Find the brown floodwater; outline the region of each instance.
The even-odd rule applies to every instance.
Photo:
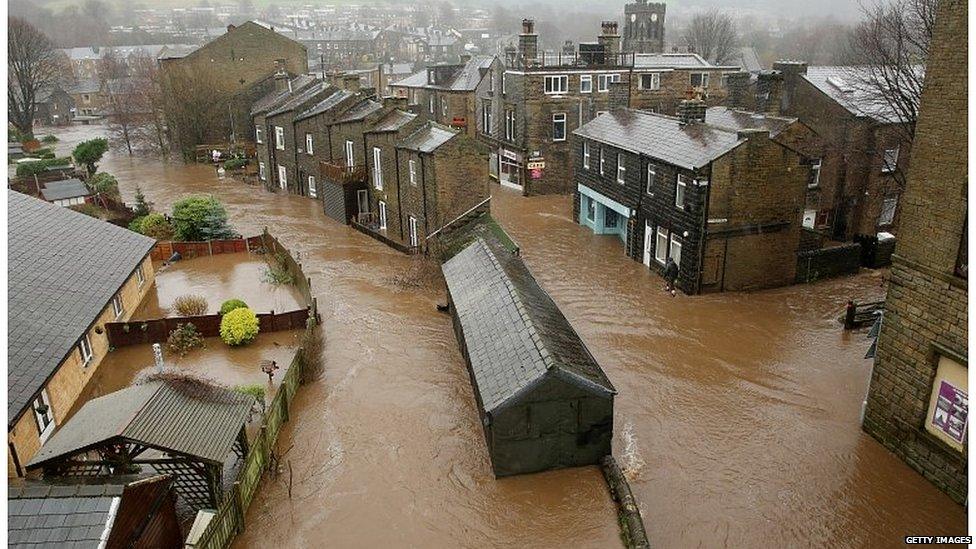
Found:
[[[624,256],[618,239],[594,235],[572,222],[569,197],[523,198],[495,186],[492,212],[520,244],[527,264],[571,320],[617,388],[614,447],[639,500],[650,539],[658,547],[743,547],[798,546],[884,547],[900,545],[905,534],[963,534],[967,513],[859,429],[859,414],[870,373],[865,332],[845,333],[836,320],[848,298],[873,299],[884,295],[882,272],[763,292],[673,298],[662,291],[662,280]],[[101,166],[119,178],[124,196],[131,201],[136,184],[162,209],[187,193],[212,192],[227,204],[232,224],[247,235],[267,225],[284,244],[300,253],[323,314],[325,371],[321,379],[303,386],[280,443],[294,472],[291,500],[284,475],[263,484],[248,513],[248,527],[236,547],[406,546],[417,547],[603,547],[620,545],[614,509],[598,469],[584,468],[498,480],[492,479],[472,392],[447,316],[434,310],[442,291],[401,288],[392,280],[410,267],[410,259],[329,219],[307,198],[274,194],[229,180],[217,180],[212,167],[110,155]],[[90,136],[97,128],[70,129]]]

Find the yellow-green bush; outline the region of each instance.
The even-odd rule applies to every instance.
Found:
[[[229,345],[234,346],[244,345],[254,340],[259,332],[259,322],[257,316],[253,310],[245,307],[235,309],[222,316],[220,327],[220,336],[223,341]]]

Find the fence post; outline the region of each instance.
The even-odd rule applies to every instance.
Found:
[[[262,423],[260,430],[259,439],[258,443],[261,449],[261,471],[267,470],[267,466],[270,462],[270,441],[268,440],[267,427],[267,423]]]
[[[282,383],[278,391],[285,391],[284,398],[281,399],[282,417],[282,423],[285,423],[289,421],[289,414],[287,392],[288,390],[285,383]]]
[[[213,254],[212,240],[209,240],[207,241],[209,254],[211,257]]]
[[[233,506],[236,512],[237,524],[236,532],[243,532],[245,529],[245,521],[244,516],[245,512],[243,508],[243,501],[241,495],[240,481],[235,481],[233,484],[233,492],[232,496],[234,499],[234,504]]]

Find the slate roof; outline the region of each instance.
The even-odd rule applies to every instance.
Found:
[[[459,134],[459,132],[432,122],[429,122],[396,144],[398,148],[413,150],[424,153],[430,153]]]
[[[374,112],[378,111],[382,108],[382,104],[372,99],[365,99],[350,107],[335,123],[342,123],[358,121],[363,119]]]
[[[427,81],[427,68],[390,84],[391,86],[414,88],[440,89],[454,91],[474,91],[483,77],[481,70],[490,67],[495,58],[494,56],[481,55],[473,57],[460,68],[448,84],[444,85],[429,85]]]
[[[310,86],[293,94],[290,98],[280,103],[269,111],[265,116],[270,117],[289,112],[297,108],[301,107],[306,103],[315,99],[316,95],[321,94],[329,90],[330,86],[324,82],[318,82]]]
[[[697,54],[693,53],[637,53],[634,57],[634,69],[661,68],[713,68],[714,66]]]
[[[395,131],[401,128],[411,121],[417,118],[416,114],[396,109],[391,111],[385,116],[376,122],[372,127],[368,129],[368,133],[374,133]]]
[[[813,66],[808,68],[804,78],[820,91],[829,97],[851,113],[857,116],[866,116],[881,122],[890,123],[896,123],[900,121],[900,117],[889,103],[880,99],[877,92],[873,90],[871,84],[873,77],[870,68],[855,66]]]
[[[190,456],[221,465],[230,453],[237,436],[244,425],[255,399],[226,389],[195,382],[175,381],[153,381],[123,389],[88,402],[44,444],[27,465],[30,469],[50,460],[70,455],[101,444],[108,443],[117,437],[163,450]]]
[[[442,267],[467,352],[474,381],[484,410],[489,412],[518,401],[520,396],[549,375],[557,375],[569,382],[600,395],[613,395],[616,391],[585,345],[551,298],[537,283],[520,258],[488,244],[480,238],[446,262]]]
[[[90,549],[102,546],[108,540],[121,500],[125,485],[116,483],[100,484],[52,485],[40,481],[16,486],[12,485],[8,492],[8,547],[22,549],[44,549],[79,548]]]
[[[8,189],[8,427],[12,425],[102,311],[154,246],[154,240],[126,229]]]
[[[96,93],[101,92],[101,85],[97,79],[83,79],[85,80],[80,80],[73,85],[68,87],[66,90],[69,94]]]
[[[796,118],[774,116],[720,106],[706,109],[706,124],[734,131],[753,129],[769,130],[771,136],[775,136],[797,121]]]
[[[700,168],[730,151],[746,140],[740,140],[736,132],[701,123],[691,124],[681,124],[677,118],[631,109],[602,114],[574,131],[574,134],[638,154],[643,154],[673,165],[688,169]]]
[[[318,81],[313,75],[303,74],[295,77],[291,79],[291,90],[273,91],[253,103],[250,113],[251,117],[268,111],[275,108]]]
[[[752,73],[756,73],[761,71],[765,68],[762,64],[754,47],[739,47],[733,55],[733,59],[741,66],[742,70]]]
[[[340,89],[331,95],[323,99],[306,110],[295,116],[295,121],[297,121],[321,114],[337,106],[344,100],[354,95],[351,91]]]
[[[78,179],[74,178],[65,180],[47,182],[41,190],[41,194],[45,200],[50,201],[88,196],[90,193],[86,185]]]

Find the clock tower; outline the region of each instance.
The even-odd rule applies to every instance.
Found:
[[[625,5],[625,23],[623,37],[623,48],[624,52],[647,53],[659,53],[664,52],[664,39],[665,3],[649,3],[645,0],[638,0],[633,3]]]

